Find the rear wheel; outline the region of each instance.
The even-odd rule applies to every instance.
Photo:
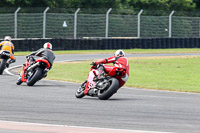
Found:
[[[76,98],[81,98],[85,96],[85,94],[84,93],[87,81],[87,79],[85,82],[80,85],[82,86],[80,86],[75,94]]]
[[[119,82],[116,78],[113,78],[109,79],[107,87],[106,86],[103,90],[99,90],[98,93],[98,98],[101,100],[106,100],[110,98],[113,94],[117,92],[119,86]]]
[[[36,67],[36,69],[27,80],[27,85],[29,86],[33,86],[37,81],[41,79],[43,75],[42,74],[42,69],[38,67],[37,69]]]
[[[0,65],[0,75],[2,75],[3,71],[4,71],[7,60],[6,59],[2,59]]]

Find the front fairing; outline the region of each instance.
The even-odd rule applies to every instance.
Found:
[[[29,66],[30,62],[29,59],[26,59],[26,61],[23,65],[23,69],[20,76],[21,76],[21,80],[22,82],[26,82],[27,80],[27,75],[26,71]]]
[[[96,86],[96,82],[93,81],[94,78],[97,74],[98,76],[98,70],[96,69],[91,69],[91,70],[88,75],[87,84],[86,82],[85,92],[84,92],[86,95],[91,88],[95,88]]]

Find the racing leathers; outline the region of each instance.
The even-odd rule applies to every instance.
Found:
[[[129,75],[129,66],[128,59],[126,57],[122,56],[112,56],[112,57],[105,59],[98,60],[98,61],[94,63],[97,65],[100,64],[104,64],[102,68],[100,65],[99,66],[101,67],[98,67],[99,71],[99,75],[105,71],[107,73],[109,73],[112,69],[116,67],[121,68],[123,68],[125,71],[126,72],[124,76],[123,76],[119,79],[117,80],[121,80],[118,82],[120,83],[119,88],[123,86],[128,79]],[[108,65],[104,65],[108,63],[113,63],[114,65],[115,66]]]
[[[12,42],[8,41],[2,41],[0,44],[0,46],[2,46],[1,50],[6,50],[10,52],[10,60],[9,60],[7,65],[8,67],[10,63],[14,63],[16,60],[14,56],[14,44]]]
[[[36,51],[31,53],[30,55],[32,55],[42,57],[42,58],[47,60],[50,64],[50,68],[49,68],[50,70],[52,66],[55,59],[55,55],[52,50],[44,48],[42,48]]]

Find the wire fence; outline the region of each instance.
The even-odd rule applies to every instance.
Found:
[[[134,11],[126,11],[120,12],[114,9],[105,10],[88,9],[87,11],[83,9],[75,9],[71,10],[63,9],[58,10],[46,8],[41,9],[36,11],[33,9],[23,9],[19,8],[14,10],[12,8],[13,14],[11,11],[7,12],[1,12],[0,8],[0,39],[7,35],[9,35],[14,38],[77,38],[92,37],[96,38],[119,37],[147,38],[160,37],[200,37],[200,16],[196,15],[189,14],[171,11],[163,13],[159,16],[160,15],[155,13],[150,14],[146,10]]]

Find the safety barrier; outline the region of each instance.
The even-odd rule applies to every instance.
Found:
[[[53,46],[53,50],[83,50],[100,49],[104,50],[105,49],[132,49],[136,48],[143,49],[158,49],[179,48],[200,48],[200,38],[143,38],[123,39],[118,39],[120,38],[114,39],[108,39],[100,38],[98,39],[21,39],[13,40],[12,42],[14,43],[15,47],[15,51],[33,51],[37,50],[42,47],[45,42],[51,42]]]

